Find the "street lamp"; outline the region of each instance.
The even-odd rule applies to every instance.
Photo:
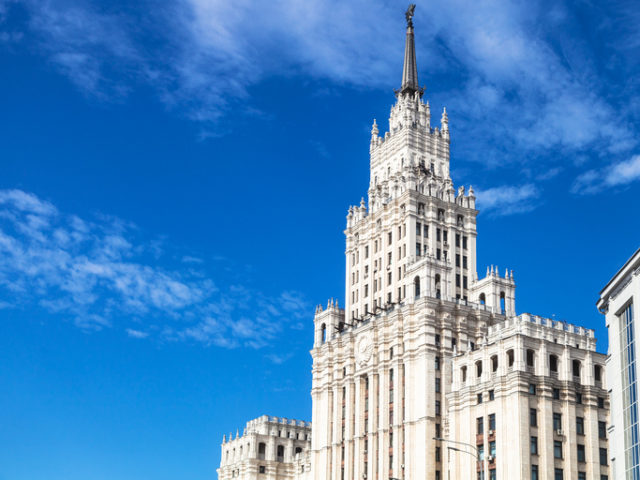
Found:
[[[451,443],[468,447],[472,448],[475,452],[475,454],[469,451],[455,447],[447,446],[448,450],[453,450],[459,452],[468,454],[476,457],[477,461],[482,463],[482,471],[484,477],[485,467],[484,461],[481,457],[479,449],[475,446],[471,444],[463,442],[451,440],[440,437],[433,437],[434,440],[444,442]],[[450,479],[450,458],[448,454],[448,476]]]

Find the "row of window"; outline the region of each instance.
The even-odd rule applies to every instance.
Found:
[[[558,372],[559,366],[559,360],[557,355],[549,354],[549,371],[551,375]],[[535,362],[536,354],[533,349],[526,349],[526,366],[531,369],[535,368]],[[575,380],[579,380],[581,375],[581,364],[580,360],[572,360],[572,373]],[[594,379],[597,383],[602,381],[602,365],[594,365]],[[493,355],[490,359],[491,371],[495,373],[498,369],[499,361],[498,355]],[[512,367],[514,363],[514,350],[511,349],[506,352],[506,358],[508,367]],[[481,377],[483,369],[483,361],[479,360],[475,362],[476,376]],[[466,382],[467,366],[461,366],[461,374],[462,382]]]
[[[541,480],[542,477],[539,476],[539,469],[538,465],[532,464],[531,467],[531,480]],[[554,468],[554,480],[564,480],[564,472],[562,468]],[[586,480],[587,476],[586,472],[578,472],[577,480]],[[608,475],[600,475],[600,480],[608,480]]]

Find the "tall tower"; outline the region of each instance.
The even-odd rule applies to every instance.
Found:
[[[347,214],[345,297],[344,310],[332,299],[326,308],[316,307],[313,356],[312,475],[316,480],[379,480],[393,478],[440,478],[447,451],[434,439],[447,433],[446,396],[451,384],[451,358],[457,352],[471,350],[483,341],[489,326],[515,314],[513,275],[500,276],[494,268],[486,278],[478,282],[476,270],[476,212],[473,189],[460,187],[456,190],[450,176],[450,134],[447,113],[443,108],[439,126],[432,126],[429,104],[423,101],[424,90],[418,83],[412,4],[406,14],[407,23],[402,81],[389,117],[389,130],[381,137],[374,119],[370,144],[370,178],[367,203],[363,197],[359,206],[350,207]]]

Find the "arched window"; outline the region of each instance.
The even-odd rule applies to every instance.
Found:
[[[495,355],[491,357],[491,364],[492,372],[496,372],[498,368],[498,357],[499,356]]]
[[[321,342],[324,343],[325,343],[326,339],[326,324],[322,324],[321,329],[322,333],[321,334]]]
[[[462,366],[464,367],[461,367],[461,380],[462,382],[466,382],[467,371],[467,367],[466,366]]]
[[[486,297],[484,293],[481,293],[479,296],[479,303],[482,305],[486,305]]]
[[[602,367],[599,365],[595,365],[594,368],[594,380],[597,382],[601,382],[602,380]]]
[[[574,377],[580,377],[581,364],[579,360],[573,360],[572,365],[572,372]]]
[[[440,298],[441,296],[441,291],[440,287],[441,279],[440,274],[436,274],[435,277],[435,288],[436,298]]]
[[[476,369],[476,375],[478,378],[481,377],[482,373],[482,361],[478,361],[475,363]]]
[[[534,350],[530,349],[529,348],[526,352],[526,358],[527,366],[530,367],[534,367],[535,365],[535,354]]]
[[[258,458],[259,460],[263,460],[265,459],[266,449],[266,444],[262,442],[258,444]]]
[[[505,302],[505,292],[501,292],[500,295],[500,311],[503,315],[505,312],[506,307]]]
[[[558,373],[558,357],[555,355],[550,355],[549,358],[549,366],[550,372]]]
[[[420,298],[420,279],[417,275],[414,279],[414,295],[416,299]]]
[[[301,453],[302,452],[302,448],[300,447],[296,447],[295,452],[296,455]]]
[[[508,367],[512,367],[514,363],[514,352],[512,349],[507,351],[507,361]]]

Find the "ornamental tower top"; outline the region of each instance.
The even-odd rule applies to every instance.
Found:
[[[415,4],[411,4],[405,14],[407,22],[407,26],[403,72],[402,84],[398,94],[413,94],[417,91],[421,97],[425,89],[419,87],[415,49],[415,43],[413,25],[413,17],[415,9]]]

